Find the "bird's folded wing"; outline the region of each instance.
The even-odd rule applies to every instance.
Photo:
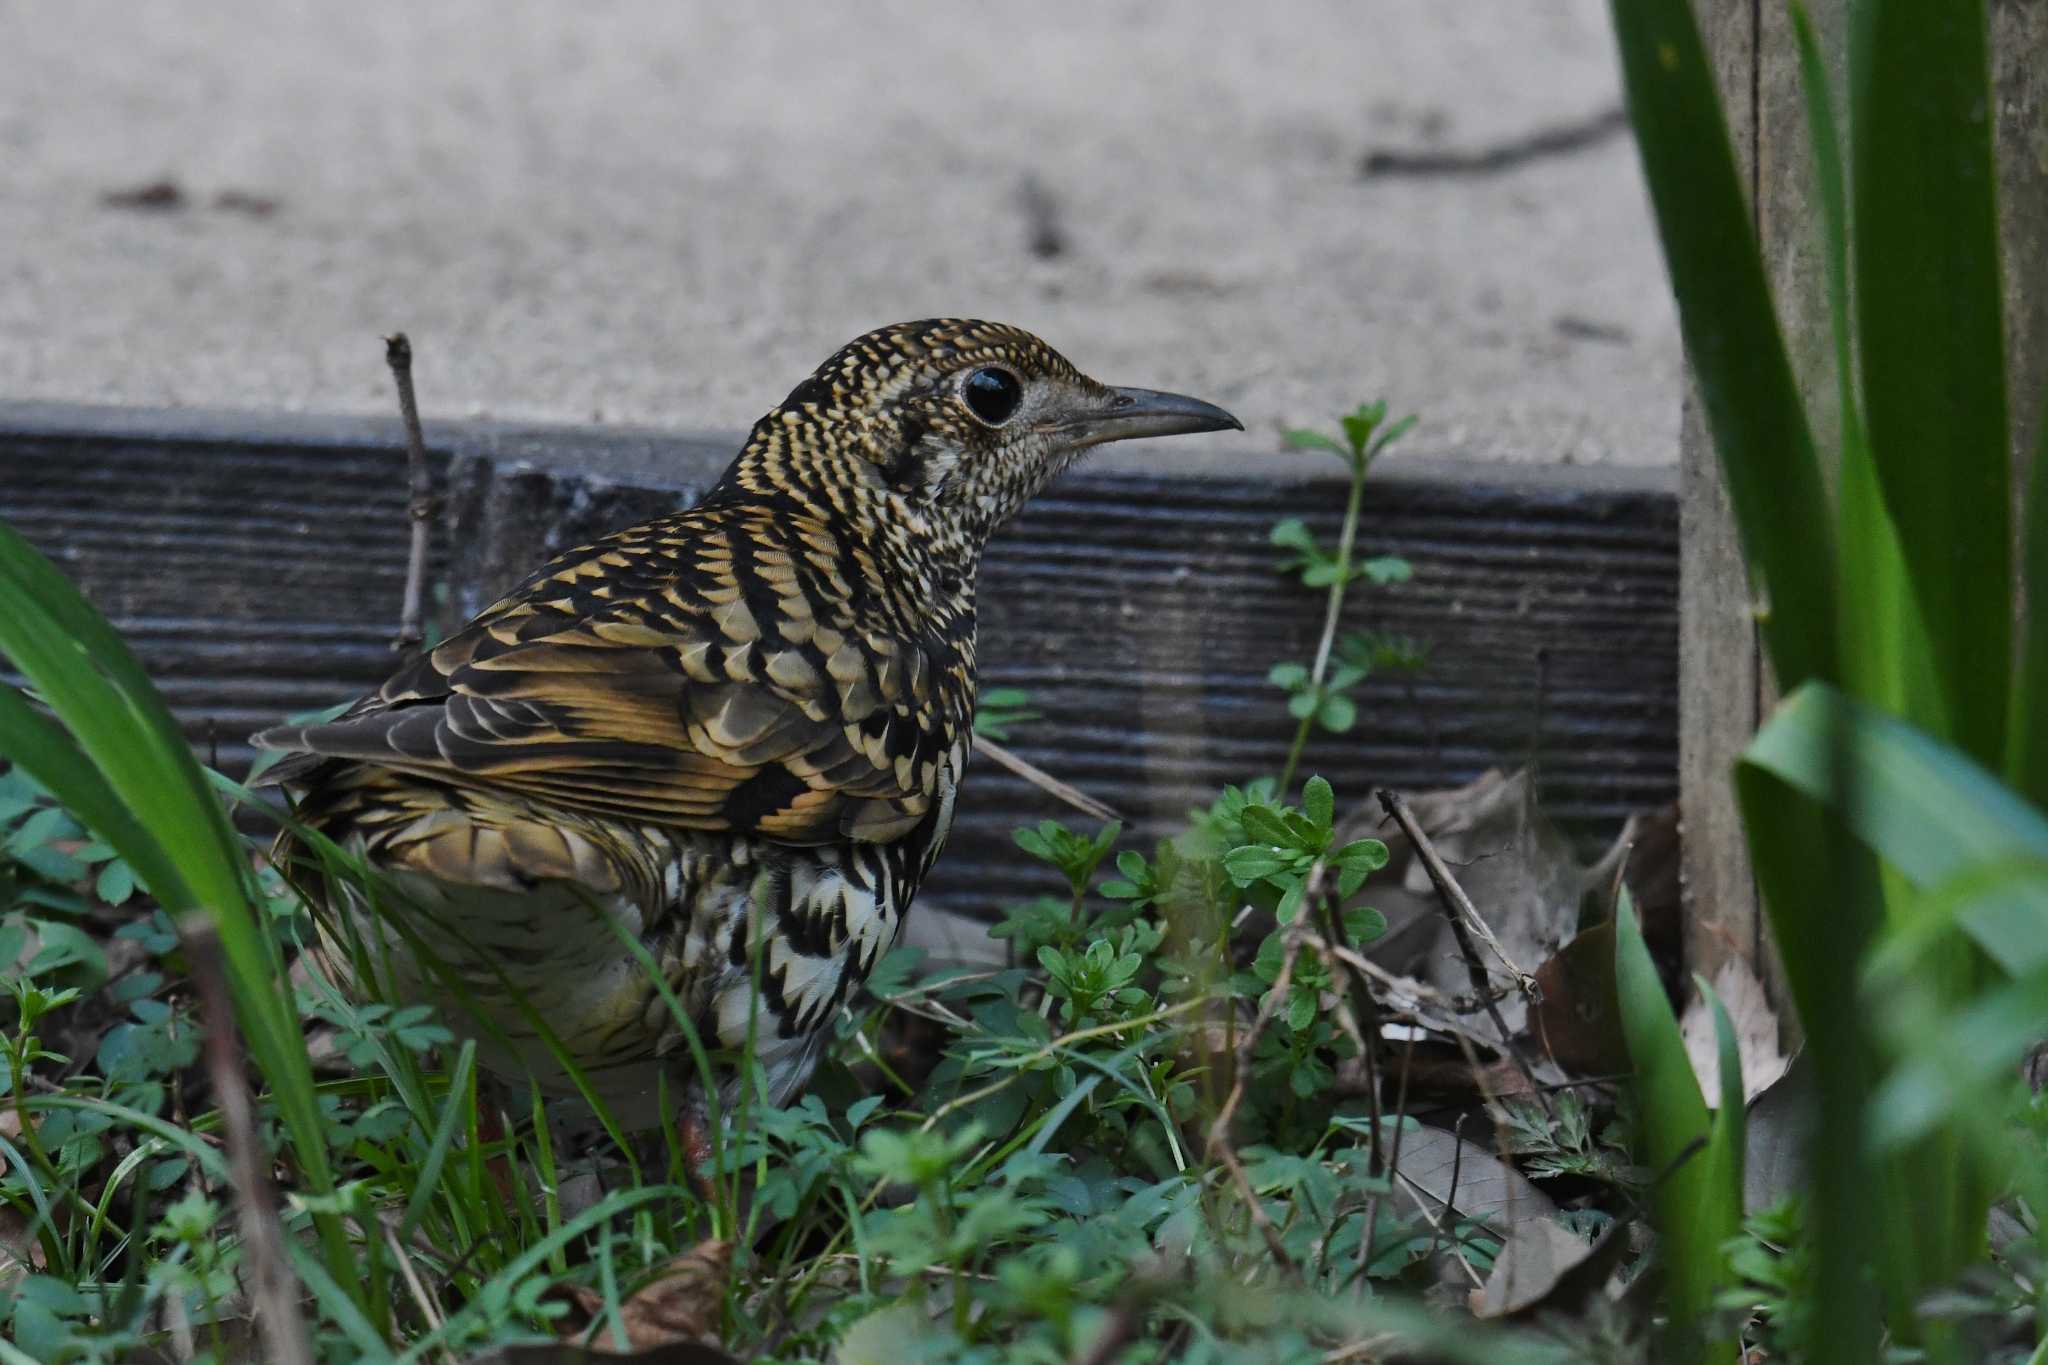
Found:
[[[414,662],[345,714],[327,723],[280,727],[255,736],[258,746],[363,762],[529,796],[549,804],[623,820],[702,830],[731,830],[802,844],[848,837],[885,842],[908,832],[926,816],[938,788],[941,763],[964,736],[936,692],[944,684],[923,648],[885,634],[806,624],[800,641],[763,637],[756,625],[717,611],[640,597],[571,613],[532,603],[504,604]]]

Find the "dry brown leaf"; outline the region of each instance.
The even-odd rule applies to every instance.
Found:
[[[1532,1014],[1530,1030],[1543,1050],[1562,1066],[1578,1074],[1603,1075],[1629,1071],[1630,1062],[1620,1024],[1618,998],[1614,978],[1614,922],[1610,919],[1580,933],[1535,971],[1541,998]]]
[[[1814,1106],[1816,1101],[1812,1064],[1801,1056],[1776,1083],[1749,1105],[1746,1127],[1745,1184],[1745,1211],[1755,1214],[1810,1184],[1807,1155],[1815,1124]]]
[[[1790,1059],[1780,1050],[1780,1022],[1755,974],[1739,959],[1729,958],[1717,969],[1711,985],[1728,1013],[1735,1034],[1742,1074],[1745,1103],[1751,1102],[1778,1081],[1790,1067]],[[1720,1099],[1719,1056],[1713,1013],[1704,996],[1694,995],[1681,1020],[1681,1036],[1709,1108],[1717,1107]]]
[[[712,1238],[673,1258],[654,1278],[622,1302],[619,1311],[629,1350],[639,1352],[678,1343],[718,1343],[724,1295],[731,1267],[732,1247],[729,1241]],[[566,1289],[567,1295],[597,1329],[592,1335],[592,1354],[603,1354],[616,1340],[606,1320],[603,1295],[581,1286]]]
[[[1581,898],[1592,876],[1537,807],[1533,774],[1526,769],[1510,775],[1492,769],[1465,787],[1410,797],[1410,810],[1510,959],[1524,972],[1547,960],[1576,930]],[[1415,973],[1440,990],[1456,996],[1471,992],[1471,984],[1424,866],[1404,837],[1362,809],[1345,836],[1383,838],[1391,854],[1387,873],[1373,879],[1360,899],[1386,915],[1390,931],[1373,946],[1370,956],[1390,969]],[[1498,1002],[1508,1028],[1521,1030],[1527,1003],[1512,991]]]
[[[1505,1243],[1483,1288],[1471,1294],[1471,1310],[1475,1317],[1490,1318],[1522,1312],[1546,1299],[1571,1269],[1587,1260],[1594,1246],[1552,1219],[1535,1219],[1520,1224]]]
[[[1516,1169],[1487,1150],[1444,1129],[1418,1126],[1400,1133],[1396,1183],[1418,1194],[1432,1217],[1439,1217],[1446,1204],[1465,1218],[1484,1224],[1493,1234],[1505,1239],[1526,1222],[1555,1219],[1557,1206]],[[1383,1126],[1383,1147],[1391,1156],[1395,1139],[1393,1124]]]

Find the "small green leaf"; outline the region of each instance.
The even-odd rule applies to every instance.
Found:
[[[1356,412],[1339,419],[1351,448],[1347,453],[1362,456],[1371,448],[1373,434],[1384,418],[1385,408],[1383,402],[1361,406]]]
[[[1388,555],[1371,558],[1362,562],[1360,568],[1366,577],[1376,584],[1384,585],[1409,581],[1413,575],[1412,566],[1408,560],[1399,556]]]
[[[1243,887],[1286,869],[1288,862],[1281,850],[1259,845],[1246,845],[1232,850],[1224,856],[1224,866],[1238,886]]]
[[[1382,913],[1371,907],[1359,907],[1345,910],[1343,914],[1343,926],[1347,940],[1353,945],[1363,945],[1374,941],[1384,935],[1388,927],[1387,921]]]
[[[1335,733],[1345,733],[1351,730],[1356,723],[1357,715],[1356,706],[1348,697],[1333,693],[1324,698],[1318,716],[1319,722],[1327,729]]]
[[[108,861],[101,869],[96,879],[95,892],[99,899],[111,906],[120,906],[132,897],[136,889],[133,871],[124,861]]]
[[[1297,991],[1292,994],[1288,1008],[1288,1023],[1291,1030],[1296,1033],[1306,1032],[1315,1021],[1317,1009],[1317,1001],[1312,993],[1304,991]]]
[[[1304,899],[1305,890],[1304,883],[1298,879],[1288,884],[1274,911],[1276,919],[1283,924],[1291,924],[1300,914]]]
[[[1378,839],[1366,838],[1347,843],[1331,855],[1331,861],[1343,869],[1369,873],[1385,867],[1389,859],[1389,852],[1386,845]]]
[[[1270,533],[1269,540],[1271,544],[1278,547],[1298,549],[1308,554],[1320,553],[1320,546],[1304,521],[1298,518],[1289,518],[1275,524]]]
[[[1293,448],[1326,450],[1348,460],[1351,453],[1341,443],[1322,433],[1314,430],[1297,428],[1283,432],[1283,439]]]
[[[1246,806],[1242,813],[1242,824],[1248,838],[1255,842],[1286,849],[1298,846],[1298,841],[1294,831],[1290,829],[1280,812],[1268,806],[1254,804]]]
[[[1302,809],[1317,830],[1327,833],[1333,827],[1334,811],[1334,799],[1332,787],[1324,777],[1317,775],[1309,778],[1303,788]]]

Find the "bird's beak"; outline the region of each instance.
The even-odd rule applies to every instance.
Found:
[[[1052,426],[1063,445],[1076,449],[1120,440],[1224,430],[1244,430],[1242,423],[1223,408],[1188,396],[1139,388],[1112,388],[1090,398],[1086,404],[1056,420]]]

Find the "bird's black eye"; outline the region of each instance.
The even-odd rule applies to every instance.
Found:
[[[1022,399],[1022,386],[1017,377],[1007,370],[995,367],[985,367],[976,370],[968,376],[962,387],[962,398],[975,417],[988,426],[999,427],[1014,415]]]

